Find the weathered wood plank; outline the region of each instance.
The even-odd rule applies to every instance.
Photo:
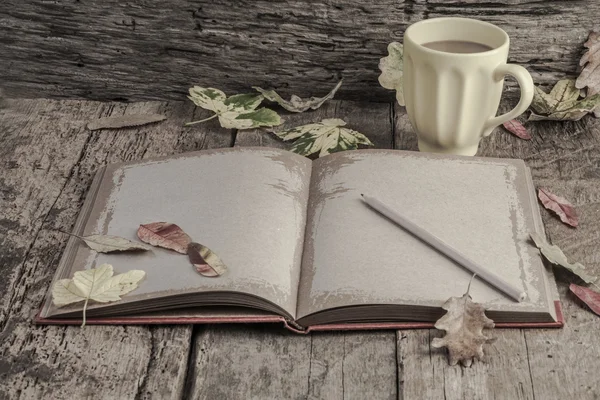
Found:
[[[397,397],[395,332],[369,332],[353,333],[343,332],[341,333],[321,333],[312,335],[310,358],[309,389],[309,399],[386,399],[391,400]]]
[[[0,398],[132,398],[141,397],[179,398],[183,391],[191,333],[191,326],[159,327],[88,326],[84,330],[74,327],[32,326],[32,320],[40,305],[67,239],[54,229],[71,230],[95,169],[106,163],[174,153],[187,149],[192,138],[205,137],[200,142],[209,145],[228,145],[231,141],[231,131],[225,141],[201,128],[185,132],[181,125],[192,116],[193,106],[180,103],[143,103],[130,105],[111,103],[36,100],[11,102],[11,108],[0,110],[4,128],[0,131],[2,168],[1,175],[2,242],[0,267],[3,274],[0,310]],[[169,119],[159,124],[121,130],[87,131],[84,126],[91,119],[104,116],[145,112],[165,113]]]
[[[511,393],[511,398],[561,399],[566,397],[597,398],[600,390],[593,372],[600,366],[600,350],[597,345],[599,319],[567,293],[566,283],[577,280],[568,274],[558,272],[557,276],[567,324],[562,330],[498,330],[493,333],[499,340],[487,348],[485,364],[478,363],[470,369],[463,369],[459,376],[454,374],[461,369],[447,369],[444,352],[436,355],[433,351],[430,359],[414,354],[420,348],[422,354],[427,353],[431,337],[438,332],[403,332],[407,345],[401,340],[398,345],[400,358],[410,357],[410,363],[401,364],[404,398],[421,398],[424,389],[431,397],[460,398],[493,398],[499,393]],[[600,197],[600,121],[589,116],[580,121],[559,123],[538,122],[525,124],[534,138],[530,141],[522,140],[499,128],[490,137],[482,139],[478,156],[523,158],[532,169],[535,184],[549,189],[570,199],[581,214],[582,223],[577,230],[567,227],[548,211],[541,209],[546,230],[553,242],[561,246],[569,257],[583,263],[595,275],[600,274],[600,258],[597,251],[600,239],[597,227],[600,222],[600,211],[598,204]],[[399,148],[417,150],[416,137],[403,108],[395,106],[396,144]],[[500,107],[503,113],[515,103],[510,98]]]
[[[191,374],[190,397],[198,399],[233,398],[241,396],[251,399],[277,399],[281,398],[314,399],[367,399],[391,399],[396,397],[396,365],[395,332],[322,333],[305,336],[287,333],[281,326],[263,327],[235,327],[214,325],[201,330],[195,338],[195,363]],[[282,112],[285,122],[284,128],[320,121],[325,118],[343,118],[349,126],[365,134],[379,147],[388,148],[392,145],[392,131],[391,108],[389,104],[370,104],[341,101],[330,101],[318,110],[297,114]],[[273,135],[262,130],[237,131],[235,146],[264,146],[289,148],[290,144],[282,142]]]
[[[592,0],[561,0],[550,2],[523,0],[466,1],[418,0],[365,2],[358,0],[338,0],[326,2],[278,0],[243,1],[163,0],[144,2],[108,0],[103,2],[20,0],[5,0],[0,11],[0,64],[4,65],[1,82],[9,94],[33,97],[74,97],[109,100],[118,99],[182,99],[187,87],[193,84],[213,85],[230,92],[249,90],[251,85],[270,86],[301,95],[325,93],[341,76],[346,80],[338,98],[360,100],[391,101],[392,93],[381,88],[377,82],[379,58],[385,54],[387,42],[401,39],[408,24],[427,18],[458,15],[487,20],[504,28],[512,38],[511,61],[527,66],[539,83],[554,81],[566,74],[575,74],[588,32],[596,25],[600,4]]]

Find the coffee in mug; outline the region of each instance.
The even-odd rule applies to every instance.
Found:
[[[475,155],[481,138],[490,134],[495,127],[522,114],[529,106],[532,100],[534,88],[531,76],[524,67],[507,63],[509,47],[509,36],[500,28],[487,22],[464,18],[435,18],[418,22],[409,27],[404,34],[404,65],[403,86],[407,114],[417,134],[419,151],[467,155]],[[503,88],[504,78],[507,74],[513,76],[521,87],[521,97],[517,107],[505,114],[496,116]]]

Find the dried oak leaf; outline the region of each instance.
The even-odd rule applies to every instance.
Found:
[[[340,119],[325,119],[318,123],[309,124],[278,132],[274,132],[278,137],[286,141],[297,139],[292,146],[291,151],[306,156],[308,156],[318,152],[320,157],[335,152],[357,149],[359,144],[368,145],[374,144],[363,134],[345,127],[346,123]]]
[[[591,96],[600,93],[600,33],[598,32],[592,31],[584,45],[588,49],[581,58],[579,65],[584,67],[576,81],[576,87],[580,89],[587,87],[587,96]]]
[[[309,109],[317,109],[327,101],[333,98],[335,94],[342,84],[342,79],[326,96],[321,98],[315,97],[311,97],[308,99],[303,99],[295,95],[292,95],[289,101],[284,99],[274,90],[266,90],[259,87],[252,87],[259,92],[268,100],[277,103],[285,109],[291,112],[297,112],[295,113],[303,112]]]
[[[282,120],[275,111],[265,108],[256,109],[264,99],[263,95],[255,94],[238,94],[227,97],[224,92],[214,88],[206,88],[195,86],[189,89],[189,94],[188,98],[200,107],[214,112],[214,115],[205,119],[186,123],[185,125],[190,125],[206,121],[218,117],[220,124],[223,128],[242,130],[264,126],[272,127],[281,124]]]
[[[575,295],[582,301],[596,314],[600,316],[600,294],[588,288],[584,287],[571,283],[569,287],[570,291]]]
[[[61,231],[61,232],[71,236],[73,236],[85,242],[88,247],[94,251],[104,253],[130,251],[149,251],[152,249],[144,243],[134,242],[128,239],[111,235],[97,235],[81,236]]]
[[[541,236],[536,233],[530,233],[531,238],[544,257],[551,263],[562,267],[568,270],[577,276],[585,282],[589,284],[595,282],[597,278],[586,273],[585,268],[581,263],[569,263],[567,257],[559,247],[555,245],[551,245]]]
[[[503,127],[508,131],[520,138],[526,140],[530,140],[532,139],[526,128],[525,128],[518,120],[514,119],[503,123]]]
[[[183,254],[187,254],[187,249],[192,240],[178,225],[166,222],[155,222],[152,223],[140,225],[137,234],[140,240],[151,245],[165,248],[173,250]]]
[[[403,45],[397,42],[392,42],[387,46],[388,56],[380,59],[379,68],[382,72],[379,77],[378,80],[382,87],[396,91],[396,98],[400,106],[405,106],[405,102],[403,92]]]
[[[87,270],[75,272],[73,279],[63,279],[56,282],[52,290],[53,303],[58,307],[82,301],[85,301],[83,308],[83,321],[81,327],[85,326],[86,320],[86,311],[89,300],[95,301],[101,303],[111,302],[121,300],[120,296],[130,292],[137,288],[139,282],[145,277],[145,272],[140,270],[132,270],[125,273],[113,276],[113,267],[109,264],[103,264],[98,267]]]
[[[446,335],[442,338],[434,338],[431,345],[436,348],[444,347],[448,348],[450,365],[456,365],[459,361],[465,366],[470,366],[474,358],[480,360],[483,358],[483,344],[490,343],[496,340],[484,336],[482,330],[485,328],[494,328],[494,322],[485,316],[485,309],[481,304],[473,302],[468,292],[461,297],[452,297],[443,304],[442,308],[449,311],[435,323],[435,328],[446,331]]]
[[[227,267],[217,255],[207,247],[199,243],[192,242],[188,245],[187,252],[190,261],[194,266],[199,274],[208,277],[214,277],[222,275],[227,271]]]
[[[539,114],[532,113],[529,118],[530,121],[549,120],[563,121],[570,120],[578,120],[587,114],[594,111],[600,104],[600,94],[593,95],[580,100],[579,99],[581,91],[575,85],[575,80],[566,79],[558,81],[550,93],[546,93],[538,87],[535,87],[534,96],[530,107]]]
[[[95,120],[87,124],[87,130],[94,130],[116,128],[136,127],[165,120],[167,117],[161,114],[133,114],[129,115],[125,115],[112,117],[106,117]]]
[[[573,206],[569,201],[562,197],[555,195],[546,189],[542,188],[538,188],[538,197],[545,208],[551,210],[559,216],[562,222],[576,228],[578,225],[578,216]]]

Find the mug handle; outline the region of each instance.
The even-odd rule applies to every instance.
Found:
[[[532,101],[534,92],[534,86],[532,78],[529,72],[523,66],[512,64],[504,64],[497,67],[494,72],[494,79],[498,80],[502,80],[505,75],[511,75],[516,79],[520,87],[521,95],[518,104],[510,111],[502,115],[490,118],[485,125],[486,130],[497,126],[515,118],[524,112],[530,105]]]

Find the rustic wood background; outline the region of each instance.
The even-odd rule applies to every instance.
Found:
[[[114,326],[36,326],[31,323],[44,298],[67,240],[57,229],[71,231],[95,172],[101,165],[218,147],[245,146],[291,147],[261,130],[236,131],[220,128],[216,119],[185,129],[184,122],[209,116],[210,112],[197,108],[190,102],[155,102],[128,103],[38,99],[10,101],[0,111],[0,272],[0,399],[187,399],[326,400],[517,399],[538,400],[599,399],[600,319],[566,290],[569,281],[576,281],[569,273],[557,274],[566,323],[564,329],[498,329],[488,334],[499,339],[485,348],[485,359],[469,368],[448,366],[446,350],[430,348],[431,339],[443,333],[434,329],[367,332],[327,332],[301,336],[284,330],[282,326],[254,325]],[[600,119],[586,117],[579,122],[543,122],[527,125],[534,139],[525,141],[501,130],[482,140],[479,156],[523,158],[531,168],[535,184],[570,199],[580,214],[580,228],[568,228],[550,212],[542,209],[544,224],[552,242],[558,244],[571,260],[581,261],[592,275],[600,276]],[[344,118],[352,128],[366,134],[378,148],[416,149],[416,138],[403,108],[391,103],[362,103],[334,100],[317,110],[299,114],[284,113],[286,128],[325,118]],[[161,112],[169,118],[161,123],[135,128],[88,131],[85,124],[99,117]],[[501,112],[512,105],[504,103]]]
[[[553,82],[567,75],[574,75],[589,31],[599,24],[600,4],[597,0],[488,0],[481,2],[474,0],[323,0],[102,0],[2,0],[0,11],[0,84],[9,96],[95,99],[100,100],[181,99],[191,84],[216,86],[230,92],[247,90],[253,85],[283,89],[288,93],[303,95],[325,93],[342,77],[346,80],[337,98],[376,101],[392,101],[392,93],[380,87],[377,81],[379,58],[385,55],[387,42],[401,40],[405,27],[422,19],[443,16],[463,16],[481,19],[497,24],[507,31],[512,41],[510,61],[527,67],[537,83]]]

